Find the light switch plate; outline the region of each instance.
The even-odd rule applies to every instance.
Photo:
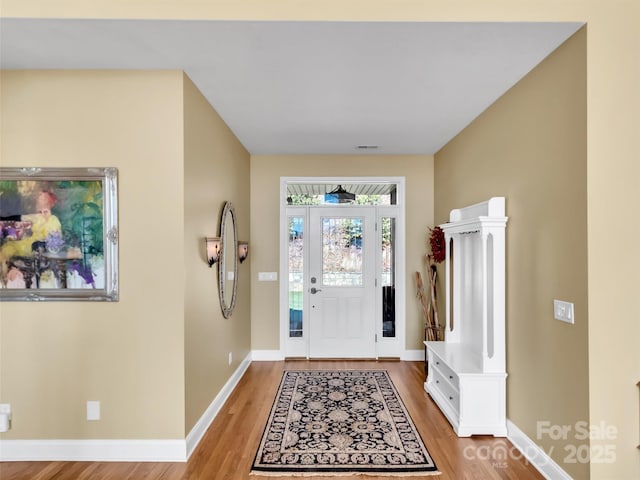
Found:
[[[574,324],[574,304],[569,302],[554,299],[554,318],[561,321],[571,324]]]
[[[258,276],[258,280],[261,281],[277,281],[277,272],[259,272]]]

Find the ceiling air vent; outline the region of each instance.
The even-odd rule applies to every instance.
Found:
[[[356,148],[356,149],[361,150],[374,150],[379,148],[379,146],[377,145],[358,145]]]

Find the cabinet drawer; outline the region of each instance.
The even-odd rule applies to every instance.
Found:
[[[432,356],[433,367],[440,372],[443,377],[454,386],[456,390],[459,390],[459,384],[458,377],[453,370],[436,355]]]
[[[438,390],[444,398],[453,408],[455,412],[459,412],[459,408],[460,402],[459,397],[459,393],[456,385],[451,384],[449,379],[445,378],[439,370],[434,369],[430,372],[433,377],[432,385]]]

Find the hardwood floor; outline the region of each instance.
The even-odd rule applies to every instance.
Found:
[[[199,480],[203,479],[230,480],[252,479],[257,480],[289,480],[294,477],[281,477],[249,475],[254,456],[284,369],[386,369],[391,377],[441,474],[434,477],[415,476],[402,478],[432,478],[440,480],[539,480],[544,478],[532,466],[528,464],[506,439],[495,439],[491,437],[458,438],[442,414],[423,389],[424,375],[422,362],[364,361],[301,361],[253,362],[212,424],[188,462],[184,463],[58,462],[0,462],[0,479],[5,480],[143,480]],[[394,477],[380,477],[355,475],[351,477],[366,480],[387,480]],[[328,477],[304,477],[311,479],[325,479]]]

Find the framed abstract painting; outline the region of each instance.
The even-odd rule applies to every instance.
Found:
[[[48,301],[53,300],[118,301],[118,235],[117,212],[117,168],[16,168],[0,167],[0,301]]]

